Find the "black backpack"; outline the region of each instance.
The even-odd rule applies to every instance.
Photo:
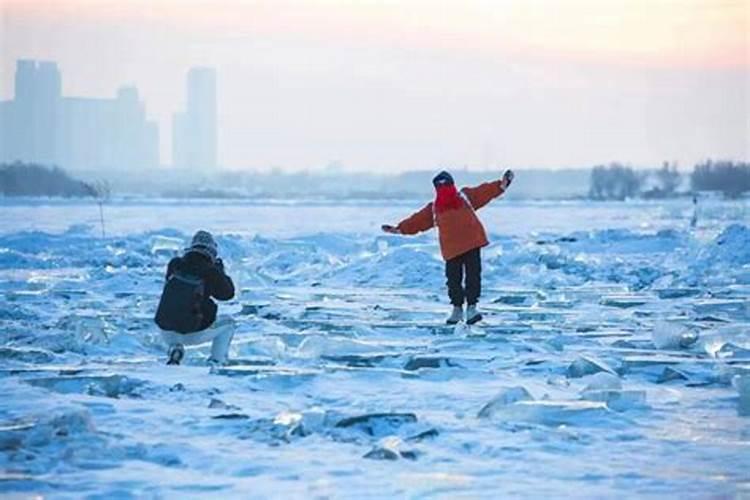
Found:
[[[165,284],[155,317],[156,324],[163,330],[172,331],[185,334],[200,331],[203,321],[202,303],[205,293],[205,284],[203,278],[190,274],[178,272],[171,275]]]

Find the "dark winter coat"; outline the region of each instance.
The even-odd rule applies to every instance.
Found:
[[[167,280],[176,272],[182,272],[200,277],[205,282],[205,292],[203,301],[201,305],[203,319],[200,330],[204,330],[213,324],[216,319],[217,306],[211,297],[223,301],[233,299],[235,292],[233,281],[225,273],[222,261],[218,258],[214,264],[210,258],[200,253],[189,251],[182,257],[175,257],[169,262],[166,275]]]

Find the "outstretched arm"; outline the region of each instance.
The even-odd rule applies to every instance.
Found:
[[[396,234],[412,235],[428,230],[434,226],[434,219],[432,207],[432,203],[428,203],[425,207],[403,220],[395,226],[387,225],[382,225],[382,230],[389,233]]]
[[[514,175],[511,170],[507,170],[503,175],[502,179],[485,183],[475,187],[466,187],[461,190],[467,197],[475,210],[481,208],[497,197],[501,196],[512,182]]]

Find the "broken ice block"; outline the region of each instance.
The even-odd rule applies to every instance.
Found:
[[[655,346],[659,349],[673,349],[686,348],[695,343],[698,338],[698,334],[677,323],[662,321],[655,323],[652,334],[652,339]]]
[[[569,378],[579,378],[587,375],[591,375],[600,372],[606,372],[616,376],[614,370],[601,361],[589,356],[580,356],[569,365],[566,373]]]
[[[635,295],[624,295],[611,295],[603,297],[599,300],[601,305],[620,308],[628,308],[640,306],[646,304],[648,300],[644,297]]]
[[[384,438],[371,450],[363,456],[363,458],[380,460],[397,460],[401,458],[416,460],[418,453],[414,450],[410,450],[404,449],[405,444],[398,436],[389,436]]]
[[[635,407],[645,406],[646,400],[646,395],[645,391],[637,390],[587,390],[582,393],[582,399],[589,401],[601,402],[606,404],[608,408],[618,411],[623,411]]]
[[[733,384],[737,390],[739,395],[738,408],[738,414],[742,416],[750,416],[750,375],[742,375],[734,377]]]
[[[185,245],[185,243],[182,239],[160,235],[156,235],[152,238],[151,245],[151,253],[154,255],[164,255],[169,257],[176,256]]]
[[[677,299],[689,297],[693,297],[699,295],[702,291],[698,288],[665,288],[657,290],[657,294],[660,299]]]
[[[664,383],[677,380],[687,380],[689,379],[688,375],[681,371],[671,367],[666,366],[656,381],[658,383]]]
[[[516,387],[505,388],[499,392],[496,396],[481,409],[478,414],[478,418],[485,418],[492,417],[497,410],[503,407],[516,402],[521,401],[534,400],[533,396],[523,387],[520,386]]]
[[[575,401],[551,400],[541,400],[535,401],[527,400],[513,403],[499,409],[498,414],[506,421],[528,422],[555,426],[594,423],[602,417],[606,416],[610,410],[604,402],[579,400]]]
[[[728,342],[721,347],[715,354],[716,358],[737,359],[750,359],[750,349],[745,347],[739,346],[731,342]]]
[[[411,413],[374,413],[345,418],[337,422],[334,427],[341,428],[350,428],[357,429],[371,436],[381,436],[389,434],[403,425],[417,422],[417,416]]]
[[[622,390],[622,384],[620,380],[617,376],[607,372],[599,372],[589,377],[588,384],[583,391],[585,391]]]

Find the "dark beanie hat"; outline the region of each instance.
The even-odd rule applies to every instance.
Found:
[[[432,181],[435,188],[445,185],[453,185],[454,183],[453,177],[446,171],[442,171],[434,177]]]

